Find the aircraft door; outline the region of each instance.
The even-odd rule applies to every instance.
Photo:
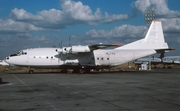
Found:
[[[109,67],[111,63],[111,57],[112,59],[111,54],[110,52],[105,53],[107,54],[107,59],[106,60]]]
[[[107,59],[108,61],[108,65],[111,66],[115,63],[119,62],[118,61],[116,56],[116,52],[113,51],[111,52],[106,53],[108,54],[108,58]]]
[[[112,57],[112,53],[110,51],[106,51],[102,50],[103,51],[98,50],[100,51],[94,51],[95,59],[95,63],[97,66],[102,65],[103,66],[107,66],[111,65],[112,60],[111,62]]]

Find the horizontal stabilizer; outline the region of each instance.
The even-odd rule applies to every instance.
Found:
[[[165,49],[157,49],[156,52],[158,53],[162,53],[169,52],[171,50],[177,50],[174,48],[167,48]]]

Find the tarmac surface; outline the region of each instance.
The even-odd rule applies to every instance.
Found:
[[[0,111],[180,111],[180,69],[157,69],[153,71],[134,71],[101,73],[83,74],[73,74],[51,73],[40,73],[29,75],[31,74],[5,73],[0,73],[0,77],[2,80],[0,86]]]

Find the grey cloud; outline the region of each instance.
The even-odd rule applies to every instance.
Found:
[[[155,19],[158,19],[162,21],[163,29],[163,30],[165,34],[166,35],[173,37],[179,36],[180,32],[180,11],[170,10],[167,3],[168,3],[168,0],[136,0],[133,4],[133,11],[136,13],[140,12],[140,13],[144,14],[144,11],[147,10],[154,10],[155,12]],[[167,35],[169,34],[170,34],[172,35]]]
[[[169,33],[179,33],[180,35],[180,18],[173,18],[169,19],[161,19],[164,31],[164,32]]]
[[[123,38],[124,37],[128,37],[132,38],[141,37],[145,32],[147,28],[144,26],[139,26],[127,25],[123,25],[121,26],[115,27],[114,29],[110,30],[91,30],[88,32],[86,32],[86,36],[91,37],[102,37],[106,38],[115,37],[119,37]]]
[[[42,20],[44,19],[42,17],[37,15],[32,15],[34,14],[30,13],[23,9],[20,9],[14,8],[11,12],[10,16],[15,20],[23,22],[23,21],[26,22],[30,22],[34,21],[32,22]]]
[[[143,14],[145,10],[154,10],[155,12],[155,16],[158,18],[171,18],[180,17],[180,12],[178,11],[171,10],[169,9],[167,4],[167,0],[139,0],[135,1],[132,5],[133,5],[133,10],[136,14],[137,13],[139,12]]]
[[[25,23],[21,22],[18,22],[10,19],[4,20],[0,19],[0,34],[6,34],[6,33],[10,34],[21,33],[25,33],[30,31],[31,30],[38,30],[41,28],[38,28],[30,24]]]
[[[39,12],[35,15],[23,9],[18,9],[16,8],[11,11],[11,18],[16,21],[25,22],[34,25],[34,26],[46,29],[60,29],[64,28],[68,25],[81,24],[96,25],[100,23],[109,23],[118,21],[122,20],[126,20],[129,18],[127,14],[116,14],[110,15],[106,12],[105,11],[105,15],[102,15],[100,10],[101,9],[97,8],[96,12],[93,13],[90,7],[86,5],[83,5],[82,2],[77,2],[69,0],[65,0],[61,2],[62,11],[56,9],[44,10],[40,12]]]

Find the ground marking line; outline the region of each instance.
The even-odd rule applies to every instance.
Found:
[[[25,86],[35,94],[40,95],[42,97],[41,95],[43,94],[39,94],[37,93],[31,88],[21,80],[16,76],[13,74],[12,75]],[[53,108],[55,109],[53,110],[58,110],[59,111],[59,109],[58,109],[48,101],[46,101],[46,104],[48,104]]]
[[[105,100],[100,99],[96,97],[94,97],[85,93],[81,92],[76,92],[79,94],[81,94],[87,97],[89,97],[102,102],[108,104],[109,104],[122,109],[125,110],[130,111],[130,109],[125,108],[121,106],[115,104],[107,101]],[[44,79],[40,78],[42,80],[46,81],[51,84],[55,87],[61,87],[71,92],[75,91],[70,88],[72,87],[63,86],[55,83],[51,81],[48,81]]]

